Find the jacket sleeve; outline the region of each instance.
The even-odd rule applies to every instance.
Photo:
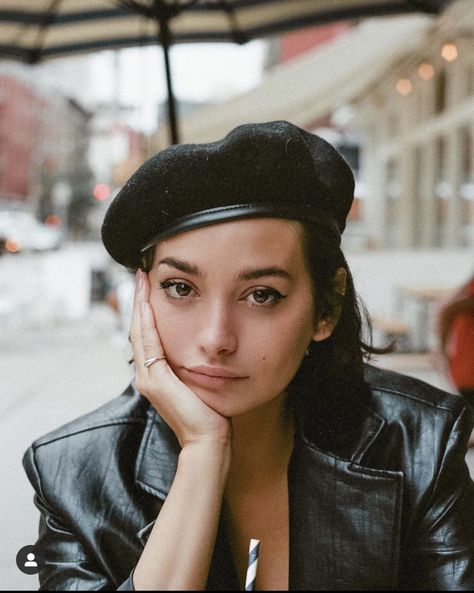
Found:
[[[86,590],[114,590],[116,587],[106,575],[102,573],[97,561],[89,555],[80,539],[61,517],[59,512],[50,505],[44,496],[41,479],[35,460],[34,447],[30,447],[23,456],[23,465],[26,473],[35,491],[34,502],[40,512],[39,536],[35,546],[42,552],[45,562],[39,573],[39,590],[57,591]],[[133,590],[132,574],[121,586],[117,590]]]
[[[417,534],[413,543],[409,548],[402,570],[400,588],[404,590],[451,590],[470,591],[474,590],[474,487],[465,460],[467,440],[472,429],[472,417],[464,409],[457,419],[450,433],[445,451],[434,480],[432,490],[424,507],[424,511],[415,528]]]

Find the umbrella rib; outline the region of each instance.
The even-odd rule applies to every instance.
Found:
[[[220,0],[219,3],[221,6],[223,11],[227,13],[229,23],[229,27],[230,33],[235,42],[239,44],[243,44],[250,40],[249,36],[244,33],[239,27],[237,21],[234,6],[230,4],[228,0]]]
[[[55,21],[57,14],[57,9],[63,0],[53,0],[47,10],[43,12],[37,34],[35,46],[28,52],[28,62],[33,64],[38,62],[40,60],[42,51],[44,46],[44,41],[48,27]]]
[[[445,0],[441,0],[441,2],[438,0],[432,1],[434,0],[407,0],[408,5],[413,5],[415,9],[419,10],[422,12],[431,13],[429,14],[437,13],[443,8],[443,4],[448,2]]]
[[[142,5],[134,0],[117,0],[117,4],[122,7],[130,9],[143,15],[151,18],[155,18],[156,16],[151,7],[152,6],[148,6]]]
[[[170,129],[170,139],[172,144],[177,144],[179,140],[177,125],[175,98],[172,86],[171,69],[169,55],[169,49],[171,45],[171,33],[169,23],[172,18],[178,15],[180,11],[196,3],[197,0],[191,0],[185,5],[176,3],[173,5],[166,4],[163,0],[153,0],[153,6],[142,4],[136,0],[118,0],[118,5],[131,9],[147,17],[154,19],[158,25],[157,38],[161,43],[163,50],[165,65],[166,82],[168,91],[168,106]]]
[[[177,3],[169,4],[161,0],[154,0],[152,5],[146,5],[141,3],[137,0],[118,0],[118,4],[122,6],[133,10],[151,18],[154,18],[160,20],[165,19],[169,20],[177,15],[182,11],[199,2],[199,0],[189,0],[186,4],[175,2]]]

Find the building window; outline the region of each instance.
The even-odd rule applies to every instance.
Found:
[[[474,245],[474,135],[472,126],[466,126],[461,129],[463,150],[462,157],[462,171],[460,192],[461,204],[461,222],[462,226],[461,235],[461,244],[464,246]]]
[[[399,207],[401,190],[400,173],[399,164],[397,160],[393,159],[386,163],[386,178],[387,182],[386,191],[386,247],[396,247],[398,243],[398,235],[397,235],[399,216]]]
[[[446,168],[447,163],[446,154],[446,141],[444,137],[439,137],[436,141],[436,172],[435,195],[435,246],[442,246],[448,209],[448,202],[452,193],[452,189],[447,179]]]
[[[398,113],[393,109],[387,113],[387,136],[385,141],[390,141],[400,134],[399,125],[399,120]]]
[[[466,68],[467,84],[467,89],[466,89],[468,97],[473,96],[474,94],[474,61],[470,61],[467,66]]]
[[[435,87],[434,91],[435,95],[434,100],[435,106],[434,104],[436,114],[443,112],[445,108],[446,104],[446,74],[443,68],[439,73],[435,80]]]

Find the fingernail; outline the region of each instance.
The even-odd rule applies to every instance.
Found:
[[[143,283],[143,273],[141,269],[138,269],[136,275],[136,289],[139,291]]]

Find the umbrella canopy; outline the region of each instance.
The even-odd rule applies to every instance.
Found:
[[[419,11],[438,14],[452,0],[0,0],[0,58],[16,59],[33,64],[46,59],[96,50],[113,49],[160,43],[164,50],[167,77],[171,140],[174,144],[178,140],[174,102],[168,52],[171,43],[196,41],[230,41],[241,43],[265,36],[336,20]]]

